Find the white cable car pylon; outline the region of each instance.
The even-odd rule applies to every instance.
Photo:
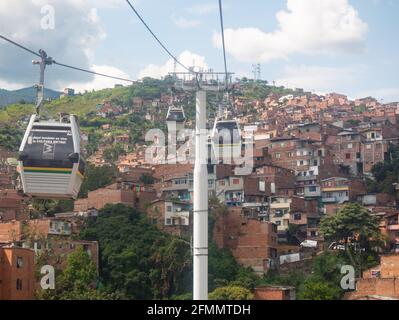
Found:
[[[19,150],[18,169],[23,190],[26,195],[43,199],[76,199],[80,189],[85,171],[85,163],[81,156],[80,143],[81,142],[79,129],[76,116],[72,115],[66,116],[67,115],[60,116],[59,121],[41,119],[40,114],[44,98],[44,74],[46,66],[53,64],[53,59],[47,56],[46,51],[40,50],[41,61],[33,61],[33,64],[40,64],[40,81],[37,87],[37,97],[36,114],[31,115],[30,120]]]

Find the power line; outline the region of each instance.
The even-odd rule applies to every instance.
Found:
[[[125,0],[136,15],[146,28],[151,34],[158,43],[174,61],[186,70],[191,73],[197,73],[192,70],[193,69],[188,68],[177,59],[167,48],[160,40],[151,29],[138,12],[134,7],[129,0]]]
[[[19,44],[4,36],[0,35],[0,38],[20,48],[30,53],[39,57],[41,57],[42,56],[38,53]]]
[[[63,67],[68,68],[87,73],[100,76],[114,79],[128,82],[135,83],[135,81],[128,79],[123,78],[114,76],[85,69],[61,63],[58,62],[50,58],[48,59],[51,59],[53,64],[56,64]],[[41,55],[33,50],[30,49],[4,36],[0,35],[0,38],[24,50],[36,56],[41,57]]]
[[[137,82],[129,79],[127,79],[118,77],[105,74],[96,72],[89,70],[84,69],[77,67],[72,66],[60,63],[56,61],[53,61],[54,64],[67,68],[69,68],[75,70],[92,74],[100,76],[124,81],[133,83]]]
[[[226,77],[226,86],[227,88],[228,79],[227,62],[226,58],[225,41],[224,32],[223,13],[222,4],[222,0],[219,0],[219,8],[220,22],[221,30],[222,42],[223,52],[224,66]]]

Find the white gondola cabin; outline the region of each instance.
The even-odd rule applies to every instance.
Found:
[[[232,120],[220,120],[216,119],[214,125],[212,132],[211,139],[214,150],[215,157],[219,160],[223,160],[223,162],[230,163],[241,155],[241,149],[242,145],[241,140],[241,132],[238,121],[236,119]]]
[[[183,108],[176,107],[172,106],[170,106],[167,113],[166,120],[167,125],[169,131],[178,131],[184,128],[184,126],[186,119],[185,114]]]
[[[76,199],[82,183],[85,170],[85,163],[81,156],[80,143],[80,131],[78,126],[76,117],[72,115],[65,117],[59,121],[46,121],[40,120],[38,115],[32,115],[20,147],[18,164],[21,181],[24,193],[30,196],[43,199]]]

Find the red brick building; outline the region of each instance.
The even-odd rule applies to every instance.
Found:
[[[27,205],[26,200],[23,196],[19,194],[17,190],[11,189],[4,190],[0,190],[0,222],[5,222],[13,220],[25,220],[29,219],[29,214]]]
[[[84,212],[90,209],[95,209],[100,210],[107,204],[116,204],[120,203],[143,211],[147,204],[156,199],[156,193],[154,189],[141,185],[134,186],[122,183],[116,183],[107,187],[88,192],[88,197],[83,199],[79,199],[75,201],[74,208],[74,212]]]
[[[381,298],[399,298],[399,255],[386,255],[381,257],[381,262],[380,266],[363,273],[363,278],[356,280],[356,290],[345,295],[345,298],[349,300],[364,300],[371,296],[380,296]]]
[[[274,261],[277,257],[277,229],[275,225],[269,222],[261,221],[254,218],[245,217],[241,208],[230,208],[227,214],[217,218],[213,232],[213,236],[218,248],[226,248],[230,249],[237,262],[245,266],[253,268],[256,273],[264,273],[273,265]]]
[[[285,286],[267,286],[263,287],[256,287],[254,291],[254,300],[275,300],[273,301],[282,300],[295,300],[296,298],[295,291],[295,287]]]
[[[187,236],[192,234],[192,216],[190,208],[188,204],[180,202],[163,200],[164,199],[159,199],[152,202],[148,207],[146,211],[147,217],[149,221],[153,224],[160,230],[179,236]]]
[[[34,265],[34,258],[35,254],[33,250],[25,248],[21,248],[12,246],[0,246],[0,300],[27,300],[34,299],[35,280]]]

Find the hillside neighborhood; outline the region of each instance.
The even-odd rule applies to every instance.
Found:
[[[399,271],[399,167],[399,103],[383,103],[371,97],[353,100],[340,93],[321,94],[272,86],[263,80],[236,79],[232,106],[223,106],[224,118],[237,119],[240,127],[242,156],[247,157],[245,150],[251,143],[251,171],[244,173],[240,164],[210,161],[208,167],[209,218],[209,235],[217,254],[231,255],[243,273],[251,274],[251,284],[245,287],[254,299],[271,300],[312,299],[303,292],[315,282],[289,281],[289,275],[301,270],[307,275],[326,255],[341,259],[351,245],[359,244],[361,248],[352,251],[356,261],[356,286],[350,290],[340,290],[338,280],[325,289],[338,287],[339,292],[323,298],[372,300],[399,299],[398,281]],[[51,265],[61,272],[69,267],[71,253],[87,252],[99,279],[111,271],[103,263],[113,257],[107,246],[111,236],[95,237],[100,234],[99,219],[105,219],[103,229],[116,210],[133,210],[143,216],[148,230],[156,230],[165,239],[181,239],[190,258],[190,245],[193,229],[193,191],[192,134],[179,141],[173,155],[166,145],[151,152],[153,162],[148,161],[149,150],[157,138],[145,141],[148,130],[156,128],[163,130],[167,139],[174,124],[166,120],[167,109],[175,104],[184,108],[186,118],[183,128],[193,130],[195,124],[193,93],[168,89],[168,80],[146,79],[141,83],[77,95],[68,87],[60,97],[46,103],[49,112],[54,115],[63,112],[78,113],[88,168],[78,200],[46,201],[27,197],[22,192],[17,170],[18,142],[14,143],[11,136],[20,137],[28,121],[22,111],[34,107],[26,103],[9,105],[0,110],[0,295],[0,299],[36,299],[40,290],[38,272],[42,265]],[[377,236],[367,236],[358,243],[355,238],[362,235],[360,231],[353,231],[353,238],[347,234],[338,239],[326,232],[328,219],[343,216],[346,212],[360,212],[378,223],[379,245],[370,244]],[[153,294],[161,298],[184,293],[171,284],[169,289],[160,289]],[[211,95],[208,100],[208,122],[211,129],[216,113]],[[213,290],[233,284],[226,280],[211,286]],[[340,270],[333,266],[332,274],[340,276]],[[133,252],[128,263],[136,264]],[[184,161],[164,161],[181,157]],[[179,273],[175,270],[172,277],[179,277]]]

